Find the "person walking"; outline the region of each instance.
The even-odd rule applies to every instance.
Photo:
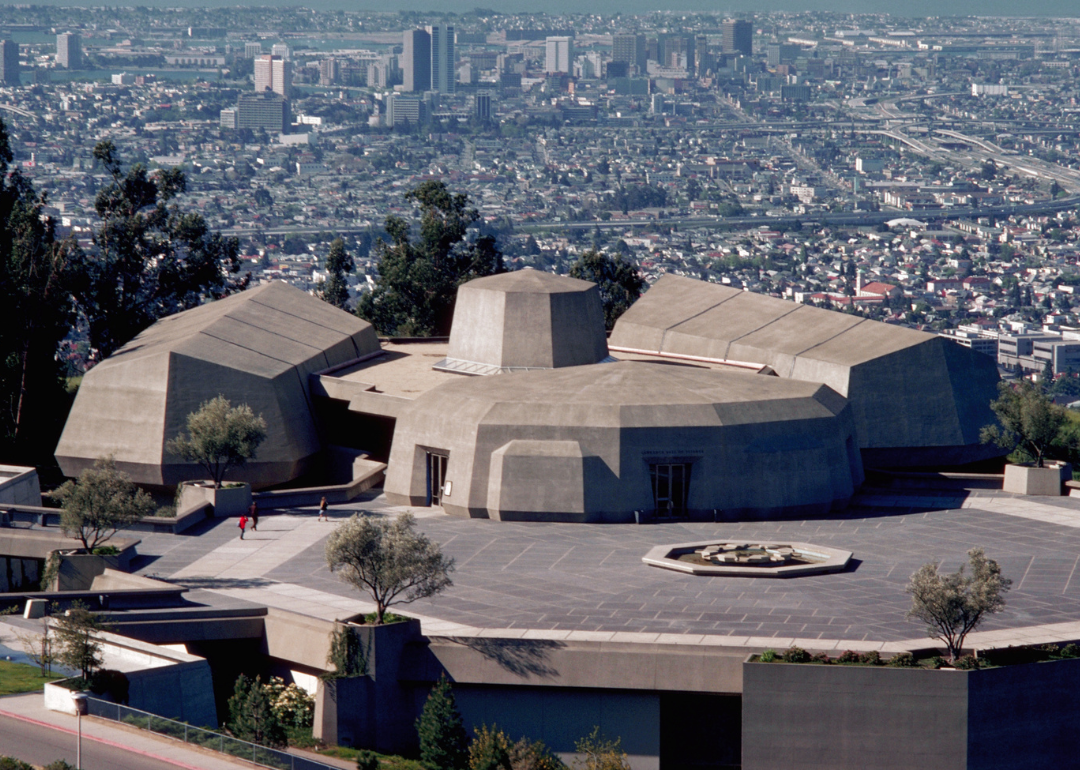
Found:
[[[239,520],[240,538],[242,541],[244,538],[245,531],[247,524],[248,520],[247,516],[242,514]]]
[[[253,501],[250,506],[248,516],[251,523],[251,528],[253,532],[257,532],[258,516],[257,502]]]
[[[327,499],[324,495],[321,499],[319,506],[319,516],[318,521],[329,521],[327,514],[328,502],[327,504]]]

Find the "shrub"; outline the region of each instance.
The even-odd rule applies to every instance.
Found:
[[[931,668],[936,669],[940,669],[945,667],[949,665],[949,661],[944,658],[940,656],[935,656],[930,659],[929,664]]]
[[[567,770],[567,766],[556,756],[550,750],[542,741],[532,741],[526,738],[520,738],[510,749],[510,758],[512,770]]]
[[[862,662],[868,665],[881,665],[882,661],[879,652],[875,650],[873,650],[864,654],[861,658],[861,662]]]
[[[356,757],[356,764],[357,770],[380,770],[380,762],[378,757],[374,752],[366,750],[361,750]]]
[[[230,732],[236,737],[249,742],[272,747],[283,747],[287,743],[285,727],[281,722],[273,706],[269,692],[258,676],[253,682],[242,674],[236,681],[233,695],[228,702],[230,719],[228,725]]]
[[[977,670],[980,666],[978,659],[973,654],[969,654],[958,657],[954,664],[956,668],[964,670]]]
[[[777,654],[774,650],[770,649],[765,649],[759,657],[759,661],[766,663],[774,662],[777,658]]]
[[[1060,649],[1059,653],[1060,657],[1068,659],[1080,657],[1080,645],[1073,643],[1069,643]]]
[[[490,728],[482,724],[476,731],[476,735],[469,747],[469,770],[512,770],[510,759],[510,753],[511,744],[507,735],[495,726]]]
[[[812,660],[817,663],[824,664],[830,664],[833,662],[827,653],[821,652],[814,655]]]
[[[0,756],[0,770],[35,770],[32,766],[20,760],[6,756]]]
[[[58,759],[44,767],[44,770],[76,770],[75,766],[62,759]]]
[[[848,664],[858,663],[862,662],[862,658],[860,654],[851,650],[845,650],[837,659],[837,663]]]
[[[621,749],[621,739],[609,740],[602,737],[598,726],[594,728],[590,735],[576,742],[575,749],[582,757],[575,762],[575,770],[631,770],[626,753]]]
[[[892,667],[915,667],[915,658],[910,652],[903,652],[895,655],[885,664]]]
[[[448,681],[443,676],[432,689],[417,723],[421,763],[432,770],[465,770],[468,766],[467,737],[460,712]]]
[[[805,663],[810,661],[811,657],[809,653],[803,649],[796,646],[794,646],[784,651],[782,657],[783,661],[789,663]]]

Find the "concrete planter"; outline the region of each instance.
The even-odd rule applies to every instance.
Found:
[[[224,482],[225,486],[216,490],[210,481],[190,481],[182,483],[180,497],[177,508],[181,510],[205,502],[210,503],[213,507],[213,516],[218,517],[227,517],[238,516],[248,511],[252,500],[251,486],[246,482]]]
[[[1056,463],[1052,462],[1041,468],[1025,465],[1006,465],[1005,469],[1003,490],[1010,493],[1026,495],[1051,496],[1062,496],[1062,482],[1072,479],[1072,467],[1067,463]]]
[[[400,753],[414,748],[416,737],[414,722],[416,715],[411,691],[401,685],[398,675],[406,645],[422,639],[420,620],[410,620],[384,625],[349,625],[359,640],[369,669],[366,676],[320,681],[317,690],[313,732],[315,737],[327,743],[371,749],[386,753]]]

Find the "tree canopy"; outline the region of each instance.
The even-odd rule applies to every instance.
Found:
[[[166,451],[191,462],[196,462],[206,470],[214,484],[218,489],[229,469],[243,466],[246,461],[255,457],[258,447],[266,439],[267,425],[261,415],[256,416],[246,403],[232,407],[230,401],[220,395],[200,405],[200,409],[187,416],[187,435],[182,434],[167,442]]]
[[[907,616],[926,623],[928,635],[945,643],[951,661],[960,655],[966,636],[978,626],[986,616],[1002,611],[1005,606],[1004,594],[1011,585],[1011,580],[1002,577],[1000,568],[996,561],[987,558],[982,548],[973,548],[968,553],[968,563],[961,566],[957,572],[942,575],[938,563],[928,563],[913,574],[907,590],[912,597],[912,607]]]
[[[443,675],[433,687],[417,722],[421,763],[430,770],[465,770],[469,767],[468,737],[449,682]]]
[[[1043,467],[1046,454],[1059,439],[1068,421],[1068,416],[1065,409],[1053,403],[1041,386],[1025,380],[1015,386],[1003,382],[999,384],[999,397],[990,405],[998,420],[998,425],[985,426],[982,430],[980,436],[983,443],[995,443],[1003,449],[1020,452],[1024,457],[1033,460],[1037,467]]]
[[[345,276],[353,272],[355,265],[353,258],[345,248],[344,241],[340,238],[336,238],[331,243],[325,265],[327,276],[318,294],[321,299],[334,306],[344,310],[348,310],[349,298],[348,286]]]
[[[611,330],[617,320],[640,296],[645,289],[646,283],[634,265],[621,254],[614,256],[594,250],[584,252],[569,271],[571,277],[594,282],[598,286],[604,311],[606,329]]]
[[[392,519],[355,515],[342,524],[330,535],[325,548],[325,556],[330,570],[358,589],[367,593],[376,604],[376,622],[382,624],[388,608],[396,604],[405,604],[440,593],[453,584],[448,574],[454,570],[454,562],[443,555],[438,545],[415,528],[415,519],[407,513]]]
[[[110,140],[96,144],[93,153],[109,175],[109,182],[96,193],[95,210],[103,222],[94,237],[94,249],[74,295],[86,323],[91,347],[99,357],[105,358],[161,317],[198,306],[206,298],[220,298],[247,285],[248,278],[240,280],[228,277],[240,272],[238,241],[210,231],[202,215],[182,213],[172,201],[186,190],[186,178],[178,167],[151,176],[142,164],[135,164],[124,173],[117,148]]]
[[[98,635],[107,628],[100,619],[79,602],[75,602],[65,614],[57,617],[50,625],[54,636],[54,661],[65,667],[79,671],[84,683],[89,684],[92,674],[103,665],[102,643]]]
[[[58,353],[76,317],[71,292],[83,267],[83,256],[74,239],[57,240],[54,221],[43,213],[46,197],[36,193],[30,181],[11,165],[13,157],[4,123],[0,120],[0,407],[0,459],[11,461],[50,461],[71,402],[65,390],[65,372]]]
[[[152,513],[155,507],[152,498],[145,492],[137,488],[127,475],[117,469],[112,458],[102,458],[95,461],[94,466],[83,471],[76,480],[69,480],[52,494],[61,502],[61,525],[66,534],[78,538],[87,552],[103,545],[121,529]]]
[[[458,286],[472,279],[506,271],[503,258],[491,236],[468,237],[470,229],[479,219],[479,212],[468,205],[468,197],[461,193],[451,193],[442,181],[426,181],[405,194],[406,200],[414,203],[422,210],[418,239],[412,238],[410,222],[393,215],[385,219],[385,229],[390,241],[380,241],[376,246],[379,276],[372,292],[364,295],[357,307],[357,314],[374,325],[379,334],[406,336],[445,336],[449,333]]]

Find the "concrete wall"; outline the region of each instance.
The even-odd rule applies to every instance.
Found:
[[[39,479],[35,468],[19,466],[0,465],[0,504],[10,504],[40,506],[42,502]]]

